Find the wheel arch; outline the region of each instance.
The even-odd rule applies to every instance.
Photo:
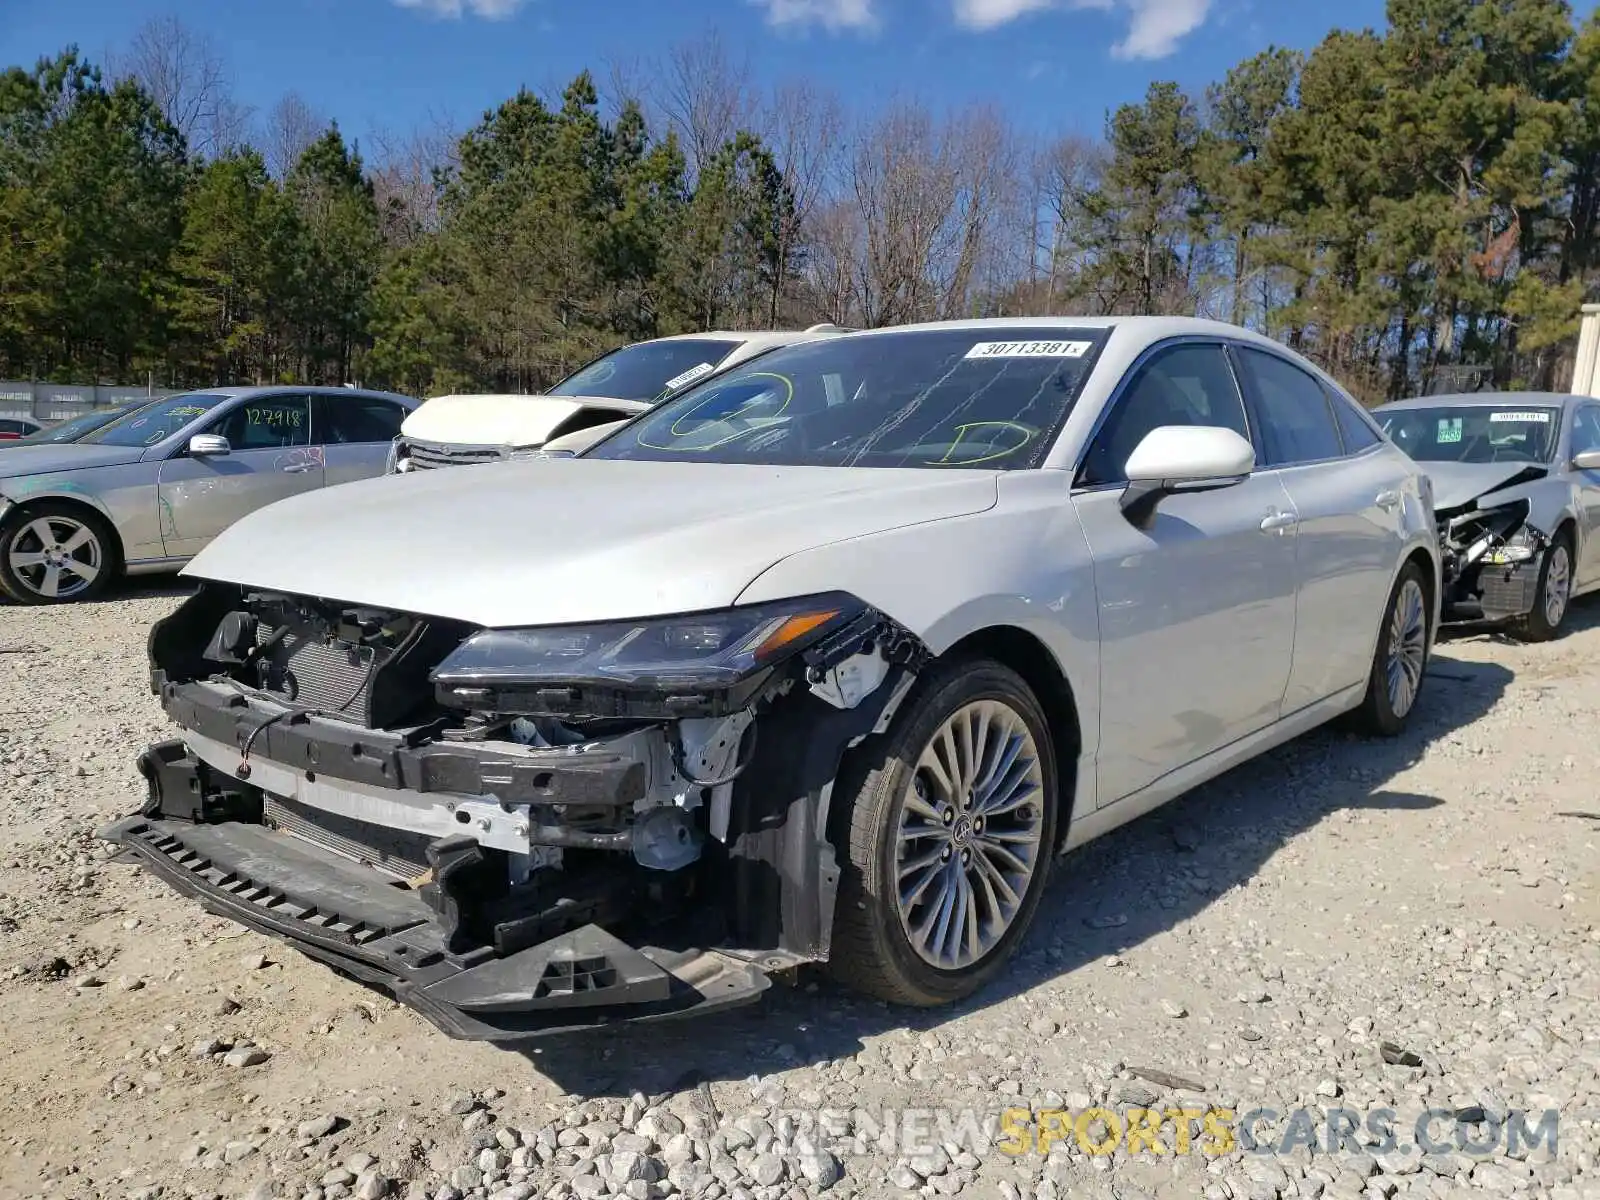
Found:
[[[109,534],[109,543],[106,548],[113,561],[111,565],[119,573],[126,565],[126,554],[121,531],[112,516],[101,507],[83,496],[61,492],[31,494],[23,498],[10,498],[10,504],[0,510],[0,525],[7,524],[16,519],[47,506],[72,511],[92,519]]]
[[[1030,631],[1013,625],[992,625],[967,634],[950,646],[941,658],[988,658],[1018,673],[1034,694],[1046,714],[1057,764],[1058,784],[1057,842],[1064,845],[1071,823],[1078,789],[1077,768],[1083,745],[1082,722],[1076,692],[1061,665],[1045,643]]]

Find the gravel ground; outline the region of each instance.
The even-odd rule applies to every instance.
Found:
[[[767,1200],[827,1196],[1138,1197],[1450,1197],[1481,1193],[1600,1200],[1600,810],[1592,780],[1600,769],[1600,604],[1579,605],[1561,642],[1532,648],[1476,637],[1444,645],[1410,734],[1389,744],[1318,732],[1076,853],[1058,873],[1024,953],[997,987],[958,1010],[909,1014],[852,998],[803,975],[760,1007],[718,1020],[550,1042],[524,1054],[450,1041],[392,1002],[176,897],[135,869],[109,863],[92,830],[138,803],[134,755],[165,726],[145,683],[144,633],[178,593],[144,588],[91,606],[0,612],[0,1097],[0,1196],[451,1200],[680,1195]],[[1110,1138],[1129,1122],[1158,1136]]]

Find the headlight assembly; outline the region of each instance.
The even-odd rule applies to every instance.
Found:
[[[436,668],[432,677],[442,701],[453,706],[513,711],[505,705],[517,692],[524,707],[530,696],[542,697],[559,712],[564,688],[698,695],[726,691],[765,677],[772,667],[839,631],[867,610],[862,602],[846,594],[836,593],[678,616],[599,624],[483,631],[467,639]]]
[[[411,463],[409,447],[402,438],[397,437],[391,441],[386,460],[385,469],[385,474],[403,473],[411,469]]]

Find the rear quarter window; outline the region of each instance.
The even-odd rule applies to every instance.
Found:
[[[1325,386],[1329,403],[1333,410],[1346,453],[1355,454],[1379,443],[1381,436],[1371,422],[1358,410],[1355,402],[1337,391]]]

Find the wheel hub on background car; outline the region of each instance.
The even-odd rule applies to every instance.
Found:
[[[99,574],[102,564],[100,541],[86,525],[63,517],[44,517],[25,525],[8,550],[9,565],[18,579],[40,596],[56,599],[70,597],[89,588]]]
[[[1558,542],[1551,548],[1546,577],[1545,614],[1547,623],[1552,627],[1559,626],[1564,617],[1570,591],[1570,561],[1566,547]]]

